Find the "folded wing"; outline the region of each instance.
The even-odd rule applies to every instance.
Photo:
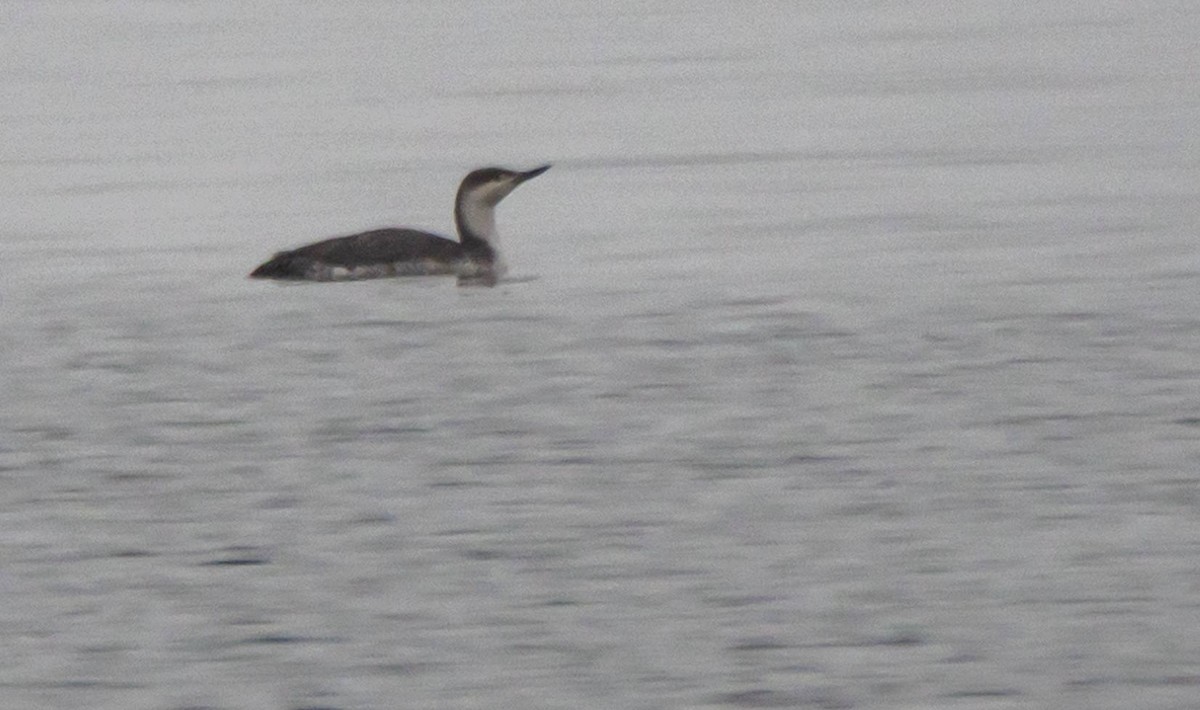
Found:
[[[349,280],[403,275],[444,274],[456,273],[465,256],[462,244],[431,233],[408,229],[388,228],[328,239],[288,251],[279,252],[252,272],[249,277],[292,280]]]

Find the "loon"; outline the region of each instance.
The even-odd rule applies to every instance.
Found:
[[[494,213],[495,206],[519,185],[547,171],[549,164],[524,172],[495,167],[473,170],[461,181],[455,200],[455,219],[459,242],[432,233],[406,228],[384,228],[328,239],[276,254],[249,274],[250,278],[321,281],[340,281],[402,276],[456,275],[459,285],[494,285],[508,270],[499,252]]]

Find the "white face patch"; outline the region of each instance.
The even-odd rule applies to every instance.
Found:
[[[494,207],[504,198],[513,191],[519,183],[515,176],[500,179],[480,186],[478,193],[482,200]]]

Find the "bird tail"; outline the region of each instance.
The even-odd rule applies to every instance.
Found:
[[[307,270],[307,260],[297,258],[289,252],[279,252],[270,259],[257,267],[249,274],[249,278],[264,279],[299,280],[304,278]]]

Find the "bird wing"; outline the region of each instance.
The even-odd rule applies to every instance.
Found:
[[[385,228],[346,236],[331,238],[298,248],[286,253],[292,257],[298,257],[325,264],[352,268],[357,266],[425,259],[449,261],[462,257],[463,249],[460,243],[432,233],[402,228]]]

